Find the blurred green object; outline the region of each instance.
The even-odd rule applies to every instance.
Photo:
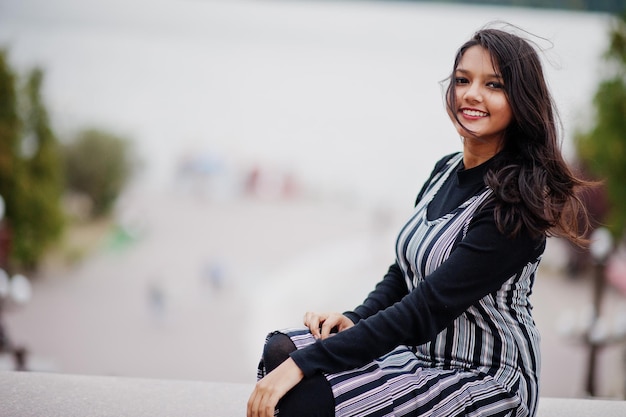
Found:
[[[137,236],[131,232],[127,229],[119,225],[115,225],[110,232],[106,240],[104,245],[105,249],[113,251],[123,251],[129,247],[137,240]]]

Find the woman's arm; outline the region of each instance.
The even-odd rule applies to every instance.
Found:
[[[303,321],[304,325],[308,328],[316,339],[324,339],[332,333],[336,333],[346,330],[362,319],[366,318],[402,299],[408,292],[407,287],[400,269],[396,262],[390,267],[388,272],[383,279],[368,296],[364,302],[353,311],[344,312],[343,314],[334,312],[306,312]]]
[[[356,325],[333,337],[319,341],[303,349],[293,352],[291,356],[306,376],[319,372],[336,372],[360,366],[390,351],[400,344],[421,344],[433,339],[470,306],[485,296],[499,289],[502,284],[528,263],[533,261],[542,253],[545,240],[533,240],[524,232],[514,239],[507,238],[497,230],[493,220],[493,209],[479,212],[470,226],[466,237],[452,252],[447,260],[399,302],[361,321]]]

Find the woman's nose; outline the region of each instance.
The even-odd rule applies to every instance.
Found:
[[[472,83],[466,90],[464,96],[465,99],[469,101],[473,101],[480,102],[482,101],[482,93],[479,85],[475,83]]]

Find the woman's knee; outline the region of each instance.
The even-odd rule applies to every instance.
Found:
[[[267,372],[269,372],[277,367],[289,357],[290,353],[296,350],[296,347],[289,337],[282,333],[276,333],[270,336],[265,345],[263,353],[263,358]]]

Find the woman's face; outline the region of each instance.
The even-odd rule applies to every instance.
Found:
[[[505,93],[502,79],[497,68],[493,66],[490,54],[483,47],[476,45],[467,49],[463,55],[455,71],[453,80],[456,98],[456,108],[449,110],[455,112],[461,124],[456,121],[452,113],[450,116],[460,135],[466,139],[479,139],[481,144],[494,146],[494,153],[501,149],[505,130],[512,120],[512,111]]]

